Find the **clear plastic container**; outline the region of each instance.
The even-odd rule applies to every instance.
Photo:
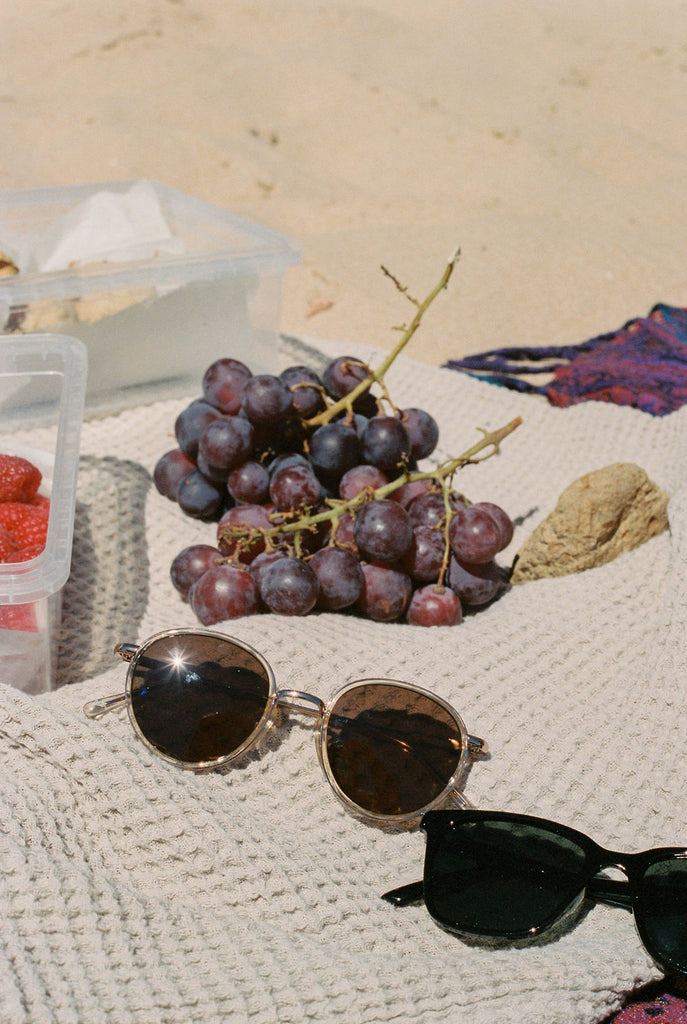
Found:
[[[41,554],[26,562],[0,564],[0,682],[10,684],[32,694],[53,689],[61,615],[61,593],[70,573],[80,439],[87,377],[87,352],[82,342],[71,337],[58,335],[28,335],[17,339],[0,337],[0,452],[26,457],[44,474],[39,492],[51,498],[46,546]],[[26,437],[41,437],[41,447],[26,444]]]
[[[160,183],[149,181],[178,252],[164,250],[151,258],[86,263],[66,270],[40,273],[22,272],[0,278],[0,334],[63,332],[84,341],[88,351],[89,373],[86,414],[109,413],[158,398],[197,393],[204,368],[217,357],[230,356],[246,362],[255,373],[278,371],[277,345],[284,271],[300,259],[298,248],[280,235]],[[0,193],[0,249],[8,249],[52,231],[65,215],[97,193],[126,193],[136,182],[127,181]]]

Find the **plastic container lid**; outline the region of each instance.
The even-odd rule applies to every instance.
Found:
[[[250,274],[280,273],[300,260],[299,248],[277,233],[156,181],[140,179],[151,186],[158,198],[164,215],[174,236],[181,244],[182,252],[126,262],[85,264],[65,270],[42,273],[22,273],[0,279],[0,308],[17,306],[36,301],[61,300],[72,296],[148,287],[169,291],[194,282],[204,282]],[[0,192],[0,237],[10,250],[13,236],[18,239],[32,232],[44,230],[72,208],[100,191],[124,194],[137,182],[128,180],[76,186]]]

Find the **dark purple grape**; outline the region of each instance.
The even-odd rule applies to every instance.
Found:
[[[423,480],[410,481],[402,485],[389,495],[390,498],[399,502],[407,511],[415,498],[432,491],[432,486],[431,481],[425,479]]]
[[[295,557],[286,557],[275,561],[261,574],[260,587],[260,596],[271,612],[284,615],[295,616],[307,615],[315,606],[319,593],[319,582],[316,574],[309,564]]]
[[[266,465],[280,452],[285,450],[285,445],[281,430],[283,424],[279,425],[278,433],[275,433],[275,424],[259,424],[251,423],[254,434],[253,448],[250,456]],[[242,409],[237,416],[250,423]]]
[[[428,627],[437,626],[452,626],[462,623],[462,611],[460,599],[450,588],[433,584],[428,584],[414,592],[406,614],[406,621],[410,624]]]
[[[222,557],[218,549],[206,544],[194,544],[185,548],[173,559],[170,570],[171,582],[183,599],[187,600],[191,588],[206,571],[220,562]]]
[[[347,395],[370,374],[370,368],[364,363],[355,357],[341,356],[330,361],[324,371],[322,379],[326,391],[333,399],[338,400]]]
[[[478,502],[475,506],[486,510],[496,522],[499,529],[501,538],[499,552],[509,545],[513,537],[514,531],[514,525],[511,519],[505,511],[499,506],[490,502]]]
[[[446,508],[443,493],[432,490],[419,495],[410,502],[407,509],[410,520],[414,527],[422,525],[434,527],[440,527],[446,518]]]
[[[347,423],[354,428],[359,438],[362,438],[362,435],[369,421],[370,417],[358,412],[354,412],[354,415],[350,421],[347,414],[344,415]],[[376,402],[375,405],[375,410],[371,415],[376,415]]]
[[[362,414],[367,420],[379,414],[379,405],[378,401],[374,396],[370,390],[364,392],[353,401],[353,410],[355,415]]]
[[[401,421],[407,433],[410,443],[410,454],[413,459],[420,460],[428,457],[435,450],[439,436],[439,428],[433,417],[423,409],[410,408],[402,411]]]
[[[248,566],[248,570],[253,577],[258,587],[258,592],[260,589],[261,581],[263,573],[271,564],[279,559],[284,558],[289,556],[289,551],[283,548],[277,548],[270,550],[266,550],[257,555]]]
[[[443,491],[430,491],[425,494],[421,494],[410,502],[408,506],[408,513],[414,526],[420,525],[441,526],[446,518],[446,505]],[[449,507],[453,510],[464,506],[464,502],[459,495],[451,494],[449,498]]]
[[[195,461],[198,469],[206,478],[214,483],[225,487],[228,474],[228,469],[223,469],[215,467],[209,465],[203,454],[199,451]]]
[[[269,498],[269,475],[267,470],[261,463],[254,460],[249,460],[234,468],[229,474],[227,480],[227,491],[237,504],[253,504],[260,505]]]
[[[259,597],[257,587],[253,578],[247,570],[227,564],[221,564],[207,570],[192,587],[189,594],[189,601],[192,609],[203,625],[208,625],[253,614],[259,611]]]
[[[289,511],[314,506],[320,501],[322,490],[321,484],[310,467],[294,464],[283,466],[278,469],[272,477],[269,486],[269,494],[276,507],[280,511]]]
[[[213,362],[206,370],[202,380],[202,389],[205,400],[226,415],[236,415],[241,407],[242,393],[246,382],[252,375],[250,369],[243,363],[235,359],[227,357]]]
[[[293,408],[292,395],[290,391],[279,378],[268,374],[261,374],[252,377],[246,384],[243,391],[242,408],[245,415],[250,422],[261,425],[277,423],[285,418]]]
[[[214,407],[202,399],[197,399],[177,415],[174,427],[177,443],[182,452],[191,458],[195,459],[197,455],[200,437],[210,423],[220,418],[222,414]]]
[[[348,549],[357,554],[358,550],[354,536],[354,517],[349,513],[344,513],[338,517],[335,528],[331,527],[334,534],[334,542],[336,546]]]
[[[387,622],[398,620],[404,615],[410,602],[412,594],[412,584],[409,576],[403,572],[391,567],[365,562],[362,566],[363,576],[363,586],[356,605],[359,611],[365,616],[376,621]]]
[[[325,408],[325,401],[323,391],[323,383],[316,372],[304,366],[290,366],[279,374],[281,382],[291,391],[293,405],[300,418],[309,419]]]
[[[225,473],[225,477],[231,469],[245,462],[251,456],[254,440],[253,427],[248,421],[237,416],[225,416],[214,421],[208,425],[199,440],[198,456],[204,460],[212,470]]]
[[[177,500],[180,507],[188,516],[209,521],[216,517],[220,512],[223,506],[225,488],[209,480],[197,469],[188,474],[180,481],[177,491]]]
[[[309,561],[318,578],[320,588],[317,606],[325,610],[339,610],[355,603],[359,596],[363,585],[363,573],[359,558],[352,552],[338,547],[325,547],[316,552]]]
[[[363,557],[375,562],[392,563],[403,557],[410,546],[413,534],[413,529],[407,512],[396,502],[386,499],[377,501],[373,500],[362,506],[356,514],[354,524],[354,535],[356,544]]]
[[[194,460],[185,454],[179,449],[173,449],[162,455],[158,460],[153,471],[153,480],[158,493],[176,502],[178,486],[182,478],[197,468]]]
[[[408,463],[410,456],[410,442],[404,426],[395,416],[378,415],[370,418],[361,438],[361,454],[364,461],[376,466],[391,477],[395,477]]]
[[[328,480],[339,480],[345,472],[360,461],[360,444],[356,431],[342,422],[331,422],[317,428],[310,438],[309,451],[310,460],[318,477]]]
[[[455,557],[451,556],[448,570],[447,583],[464,605],[476,607],[486,604],[505,588],[506,584],[497,565],[493,560],[477,565],[461,564]]]
[[[243,504],[234,507],[226,511],[219,520],[217,528],[218,547],[223,556],[237,556],[241,562],[247,563],[266,548],[264,536],[258,535],[249,541],[246,536],[247,531],[257,530],[264,532],[270,530],[274,526],[265,507],[261,505]],[[237,535],[231,535],[234,530]]]
[[[388,478],[377,467],[362,463],[348,470],[343,476],[339,484],[339,495],[344,501],[349,501],[365,489],[375,490],[388,482]]]
[[[413,535],[411,543],[403,558],[403,566],[413,579],[419,582],[437,581],[443,562],[446,545],[446,541],[443,530],[439,528],[420,524],[413,529]]]
[[[311,468],[311,464],[307,458],[300,453],[284,451],[273,458],[267,466],[270,477],[280,468],[287,465],[300,465]]]
[[[309,438],[312,432],[312,428],[306,426],[292,410],[285,419],[272,426],[273,434],[273,446],[275,442],[279,445],[279,451],[283,453],[300,454],[306,451]]]
[[[501,540],[500,528],[488,511],[473,504],[473,506],[459,508],[454,512],[449,525],[449,541],[454,555],[459,561],[473,565],[485,563],[492,560],[500,548]]]

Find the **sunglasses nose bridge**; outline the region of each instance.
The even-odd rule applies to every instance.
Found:
[[[596,902],[625,909],[632,910],[634,899],[634,888],[631,877],[626,865],[623,861],[623,856],[619,854],[604,864],[596,874],[589,880],[585,889],[586,897]],[[604,872],[614,872],[609,874]]]
[[[287,690],[279,690],[276,695],[276,703],[281,706],[317,719],[321,719],[324,712],[324,702],[314,695],[310,694],[306,692],[293,689]]]

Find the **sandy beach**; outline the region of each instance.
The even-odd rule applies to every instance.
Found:
[[[431,362],[503,345],[574,344],[646,313],[656,301],[687,305],[687,278],[683,258],[687,153],[687,5],[679,0],[587,0],[573,5],[551,0],[522,5],[502,0],[436,0],[427,7],[405,0],[258,3],[211,0],[146,0],[114,4],[99,0],[41,0],[34,4],[6,6],[0,20],[1,188],[8,189],[152,177],[282,232],[302,246],[303,263],[285,275],[282,329],[289,333],[389,346],[410,306],[380,269],[383,264],[415,295],[421,298],[440,276],[450,251],[460,246],[462,259],[447,294],[436,303],[413,344],[412,355]]]

